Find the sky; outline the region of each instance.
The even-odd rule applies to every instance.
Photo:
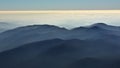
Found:
[[[120,10],[93,10],[95,11],[91,10],[87,11],[89,10],[69,11],[65,11],[61,10],[63,11],[50,11],[52,12],[48,11],[35,11],[31,13],[31,11],[16,11],[12,12],[14,11],[8,13],[7,11],[5,12],[0,12],[0,22],[2,22],[14,24],[19,26],[34,25],[44,25],[42,24],[54,25],[67,28],[69,29],[77,27],[82,26],[90,25],[96,23],[105,23],[111,25],[120,26]]]
[[[0,10],[120,10],[120,0],[0,0]]]
[[[42,24],[47,24],[61,26],[69,28],[73,28],[75,27],[89,25],[94,23],[98,23],[100,22],[109,24],[114,25],[120,25],[120,0],[0,0],[0,22],[5,22],[19,24],[23,26],[24,25]]]

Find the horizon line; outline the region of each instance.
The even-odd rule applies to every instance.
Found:
[[[24,13],[22,14],[26,13],[24,14],[29,13],[120,13],[120,10],[0,10],[0,14],[7,14],[11,13],[9,14],[14,13],[12,14],[20,13]]]

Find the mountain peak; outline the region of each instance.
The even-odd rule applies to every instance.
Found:
[[[98,26],[98,27],[109,26],[107,24],[103,23],[98,23],[91,25],[94,26]]]
[[[32,28],[59,28],[59,27],[52,25],[48,25],[44,24],[46,25],[30,25],[25,27],[29,28],[27,27]]]
[[[96,28],[109,30],[120,31],[120,27],[116,26],[109,25],[104,23],[98,23],[91,25],[90,28]]]
[[[93,29],[94,28],[95,29],[99,29],[104,28],[110,26],[104,23],[96,23],[94,24],[93,24],[89,26],[78,27],[73,29],[74,30],[84,30],[92,28]]]
[[[116,26],[114,26],[108,25],[104,23],[97,23],[95,24],[94,24],[90,26],[89,27],[89,28],[102,29],[108,29],[106,30],[110,29],[110,30],[114,27]]]
[[[45,29],[62,29],[67,30],[65,28],[57,27],[59,26],[50,25],[44,24],[46,25],[31,25],[20,27],[16,28],[22,30],[32,30]]]

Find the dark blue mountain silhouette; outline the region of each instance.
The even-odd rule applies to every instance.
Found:
[[[23,45],[17,48],[0,53],[0,68],[119,68],[120,66],[120,46],[116,44],[111,43],[104,40],[98,40],[94,41],[90,40],[83,40],[73,39],[69,40],[53,39],[54,40],[49,40],[36,42]]]
[[[53,25],[34,25],[21,27],[11,30],[6,31],[2,33],[0,33],[0,68],[120,68],[120,41],[119,43],[120,37],[120,27],[108,25],[103,23],[98,23],[88,26],[82,27],[78,27],[70,30],[63,28],[58,27]]]
[[[73,39],[86,40],[99,40],[97,39],[107,40],[108,42],[117,43],[115,44],[120,44],[119,39],[120,41],[120,28],[116,26],[113,26],[102,23],[96,23],[98,24],[94,24],[86,27],[81,27],[75,28],[71,30],[66,29],[51,25],[33,25],[29,26],[21,27],[11,30],[4,32],[0,34],[0,52],[1,52],[11,49],[18,47],[25,44],[34,42],[39,41],[48,40],[57,38],[65,40]]]

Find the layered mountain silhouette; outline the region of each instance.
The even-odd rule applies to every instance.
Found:
[[[120,27],[108,25],[103,23],[99,23],[88,26],[82,27],[78,27],[70,30],[63,28],[58,27],[53,25],[34,25],[21,27],[11,30],[10,30],[0,33],[0,68],[120,68],[120,41],[119,43],[120,37]]]
[[[116,45],[112,43],[101,40],[91,41],[93,40],[86,40],[86,41],[75,39],[67,40],[55,39],[51,39],[53,40],[48,40],[31,43],[23,45],[17,48],[0,53],[0,68],[119,68],[120,66],[120,46],[116,44]]]
[[[120,41],[120,27],[112,26],[102,23],[96,23],[98,24],[89,25],[91,26],[81,27],[75,28],[70,30],[51,25],[34,25],[22,27],[7,31],[0,34],[0,52],[8,50],[14,48],[18,47],[25,44],[34,42],[39,41],[48,40],[57,38],[65,40],[73,39],[86,40],[99,40],[97,39],[107,40],[108,42],[112,42],[116,44],[120,44],[119,39]]]

